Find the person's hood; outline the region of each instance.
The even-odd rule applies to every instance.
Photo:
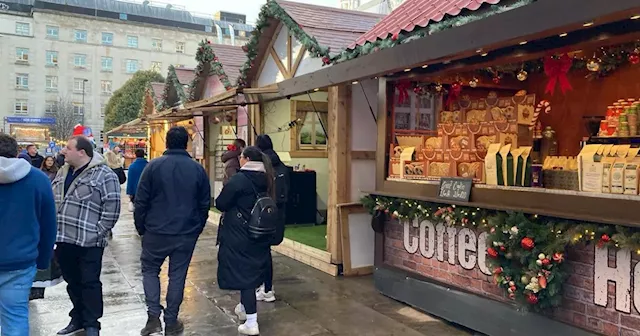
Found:
[[[235,158],[236,160],[241,155],[241,151],[242,150],[238,149],[234,151],[227,151],[222,154],[221,159],[223,163],[225,163],[230,160]]]
[[[272,149],[267,149],[263,151],[264,154],[268,156],[271,162],[272,166],[274,166],[274,167],[279,165],[283,163],[282,162],[277,153]]]
[[[16,182],[22,179],[28,175],[32,167],[30,163],[23,159],[17,158],[10,158],[0,157],[0,184],[8,184]]]

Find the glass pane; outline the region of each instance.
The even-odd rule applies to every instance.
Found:
[[[300,133],[300,137],[299,135],[301,145],[312,145],[313,124],[311,123],[305,123],[305,125],[301,128]]]
[[[408,113],[396,113],[395,116],[395,129],[406,130],[410,129],[410,114]]]
[[[327,140],[325,135],[323,131],[322,130],[316,130],[316,145],[325,145],[327,144]]]

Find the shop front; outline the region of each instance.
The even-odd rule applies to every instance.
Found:
[[[337,204],[340,210],[357,207],[353,193],[368,192],[362,201],[374,233],[368,243],[374,246],[374,282],[382,293],[430,313],[489,335],[635,335],[640,333],[637,289],[640,222],[633,210],[638,206],[637,98],[640,94],[634,80],[640,73],[640,58],[637,41],[639,3],[618,0],[606,4],[588,1],[589,11],[562,10],[568,3],[539,1],[382,50],[280,85],[281,94],[292,95],[339,82],[328,90],[351,95],[343,120],[351,148],[344,149],[350,158],[365,156],[355,151],[375,141],[375,168],[366,171],[351,164],[350,170],[339,166],[334,179],[350,182],[351,204]],[[469,46],[439,44],[440,38],[458,42],[474,32],[495,30],[499,25],[503,40],[488,41],[496,36],[484,36],[469,40]],[[363,260],[364,243],[351,237],[350,259]],[[355,99],[356,90],[369,93],[368,89],[378,93],[370,109],[361,98]],[[340,223],[343,233],[354,223],[362,224],[366,215],[358,214]],[[436,59],[428,55],[438,51],[408,52],[428,46],[441,45],[444,50]],[[548,21],[538,14],[554,7],[563,17],[550,14]],[[370,64],[380,65],[377,69],[364,73]],[[357,122],[373,117],[374,123]],[[366,172],[370,180],[358,180]],[[476,46],[478,39],[488,43]]]
[[[9,133],[18,141],[19,145],[23,146],[31,144],[35,144],[38,148],[43,150],[49,146],[50,139],[50,126],[55,124],[55,118],[43,118],[21,117],[5,117],[4,121],[8,128]]]

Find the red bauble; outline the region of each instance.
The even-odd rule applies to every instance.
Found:
[[[546,289],[547,285],[547,278],[543,276],[539,276],[538,278],[538,282],[541,288]]]
[[[492,80],[494,84],[500,84],[501,78],[498,76],[494,76]]]
[[[421,88],[417,86],[413,88],[414,93],[419,94],[421,90]]]
[[[209,40],[207,40],[207,44],[211,44],[211,41]]]
[[[322,59],[323,64],[328,65],[326,64],[330,64],[330,60],[331,61],[329,57],[328,56],[324,56]]]
[[[527,298],[528,303],[534,305],[538,303],[538,297],[536,295],[532,294],[530,294]]]
[[[213,61],[218,62],[219,61],[218,57],[215,57],[214,56]]]
[[[234,119],[233,115],[230,113],[229,113],[225,115],[225,120],[228,122],[232,122]]]
[[[452,90],[455,91],[459,90],[461,85],[459,82],[456,82],[452,84],[451,87]]]
[[[248,47],[245,45],[243,45],[242,48],[243,52],[247,53],[248,51]]]
[[[549,265],[552,262],[549,259],[545,258],[542,261],[542,265],[545,266]]]
[[[498,253],[494,248],[490,247],[491,248],[487,248],[487,253],[490,257],[495,258],[499,257],[498,256]]]
[[[493,272],[493,273],[497,275],[502,273],[503,272],[503,268],[501,267],[496,267]]]
[[[500,251],[505,252],[506,251],[506,247],[504,246],[500,246]]]
[[[631,64],[635,65],[639,63],[640,63],[640,55],[637,54],[639,53],[633,53],[629,55],[628,59]]]
[[[396,34],[393,34],[391,38],[393,40],[391,41],[395,41],[397,40],[399,36],[398,33],[394,33]]]
[[[603,234],[601,237],[601,241],[605,242],[605,243],[610,241],[611,240],[610,236],[606,235],[608,234]]]
[[[533,249],[535,245],[533,239],[532,239],[528,237],[524,237],[521,241],[521,247],[525,249],[526,250],[531,250]]]
[[[554,261],[558,263],[561,263],[564,259],[564,257],[562,253],[554,253],[553,258]]]

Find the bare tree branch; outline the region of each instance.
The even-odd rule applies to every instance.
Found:
[[[79,121],[80,117],[74,113],[74,104],[68,99],[59,97],[55,104],[52,106],[53,110],[52,116],[56,118],[56,122],[50,129],[53,136],[59,139],[67,139],[72,136],[74,127]]]

